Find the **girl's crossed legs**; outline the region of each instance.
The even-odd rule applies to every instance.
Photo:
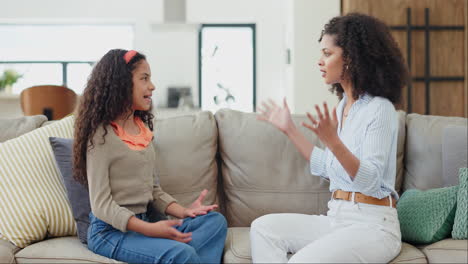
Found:
[[[130,263],[220,263],[224,246],[224,242],[226,237],[226,219],[220,214],[215,212],[211,212],[206,215],[183,219],[183,225],[175,227],[182,232],[192,232],[192,240],[188,243],[183,243],[169,239],[148,237],[138,233],[130,231],[124,233],[116,229],[90,214],[90,230],[88,233],[88,248],[96,253],[106,257]],[[145,218],[140,215],[136,216],[140,218]]]

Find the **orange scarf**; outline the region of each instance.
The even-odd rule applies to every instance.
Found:
[[[145,125],[141,119],[135,116],[135,121],[141,132],[137,135],[133,135],[126,133],[124,129],[121,126],[114,122],[111,122],[114,131],[121,140],[126,143],[129,148],[133,150],[142,150],[146,148],[152,140],[153,134],[151,130],[147,127]]]

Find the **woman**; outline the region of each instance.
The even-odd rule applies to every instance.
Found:
[[[310,173],[329,179],[332,198],[328,204],[329,210],[326,216],[294,214],[273,214],[260,217],[252,223],[251,230],[252,258],[255,263],[288,262],[287,253],[295,254],[288,261],[292,263],[310,263],[314,262],[335,263],[364,262],[376,263],[389,262],[400,253],[401,245],[401,235],[395,206],[398,195],[394,188],[396,173],[396,158],[398,123],[394,105],[400,101],[402,87],[406,84],[408,72],[400,51],[387,26],[375,18],[365,15],[353,13],[331,19],[322,32],[320,42],[322,55],[318,63],[324,82],[332,85],[331,91],[336,93],[341,99],[337,107],[330,112],[325,102],[322,109],[316,105],[317,119],[306,113],[312,124],[301,124],[314,132],[326,146],[324,150],[315,146],[304,137],[292,121],[286,100],[281,107],[272,102],[263,104],[258,119],[268,122],[286,134],[305,158],[310,161]]]
[[[155,152],[153,146],[153,135],[152,94],[155,88],[151,80],[151,70],[144,55],[133,50],[127,51],[118,49],[109,51],[94,67],[81,100],[75,125],[74,162],[74,175],[77,180],[89,186],[90,202],[92,211],[90,215],[90,226],[88,230],[88,248],[94,252],[103,256],[130,263],[220,263],[227,231],[226,219],[219,213],[211,212],[217,205],[204,206],[202,202],[208,191],[203,190],[198,199],[188,208],[179,205],[175,199],[161,189],[155,166]],[[162,220],[150,223],[147,208],[154,208],[158,213],[171,215],[182,220]]]

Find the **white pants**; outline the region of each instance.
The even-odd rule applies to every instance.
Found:
[[[272,214],[263,216],[257,219],[252,223],[250,232],[252,259],[254,263],[346,263],[355,262],[378,263],[387,263],[397,256],[401,249],[401,233],[396,209],[389,206],[382,206],[332,199],[328,204],[329,209],[327,216],[296,214],[287,213],[283,214]],[[287,253],[295,254],[288,261]]]

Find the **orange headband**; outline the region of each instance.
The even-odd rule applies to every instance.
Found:
[[[127,51],[123,57],[126,63],[128,64],[131,59],[137,54],[137,51],[133,50],[128,50],[130,51]]]

